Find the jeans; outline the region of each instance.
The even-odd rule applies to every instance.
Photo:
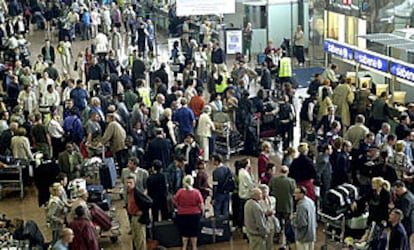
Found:
[[[222,193],[218,193],[214,195],[214,203],[213,208],[214,206],[214,216],[216,217],[222,215],[228,218],[229,214],[229,206],[230,194],[228,193],[226,194]]]

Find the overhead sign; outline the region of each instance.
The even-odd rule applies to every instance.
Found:
[[[356,50],[355,49],[354,54],[355,61],[363,65],[367,66],[371,68],[385,72],[388,72],[388,62],[387,60],[374,55],[363,52]]]
[[[343,58],[345,59],[352,60],[353,58],[353,52],[351,48],[341,45],[328,41],[325,40],[324,43],[324,50],[327,52]]]
[[[410,67],[400,64],[392,62],[391,61],[391,66],[390,73],[395,76],[409,81],[414,82],[414,68]]]
[[[235,13],[235,0],[180,0],[176,0],[176,10],[177,16],[185,16],[200,15],[223,14],[231,14]]]
[[[240,30],[227,30],[226,33],[226,53],[228,54],[232,54],[241,53],[242,51],[242,31]]]

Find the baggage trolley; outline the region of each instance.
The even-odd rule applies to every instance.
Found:
[[[327,250],[329,245],[334,246],[336,250],[337,249],[341,249],[344,241],[345,235],[345,214],[342,213],[335,217],[325,214],[320,211],[318,213],[320,217],[320,219],[324,225],[324,227],[323,231],[325,235],[325,239],[324,243],[321,247],[321,250]]]

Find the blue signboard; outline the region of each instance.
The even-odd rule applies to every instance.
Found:
[[[329,53],[336,55],[345,59],[353,60],[353,56],[352,49],[348,47],[341,45],[328,41],[325,40],[324,43],[324,50]]]
[[[367,66],[371,68],[385,72],[388,72],[388,62],[387,60],[374,55],[359,51],[355,50],[354,55],[355,61],[363,65]]]
[[[398,77],[409,81],[414,82],[414,68],[410,67],[400,64],[392,62],[391,61],[391,66],[390,73],[393,75]]]

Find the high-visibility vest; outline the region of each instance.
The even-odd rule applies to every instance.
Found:
[[[139,88],[138,91],[139,94],[145,104],[147,108],[150,108],[151,106],[150,92],[148,88]]]
[[[222,75],[223,79],[221,83],[222,84],[215,84],[215,89],[216,93],[220,94],[223,93],[228,86],[227,81],[227,77],[226,73]]]
[[[280,60],[279,77],[291,77],[292,75],[291,63],[291,59],[287,57],[285,57]]]

